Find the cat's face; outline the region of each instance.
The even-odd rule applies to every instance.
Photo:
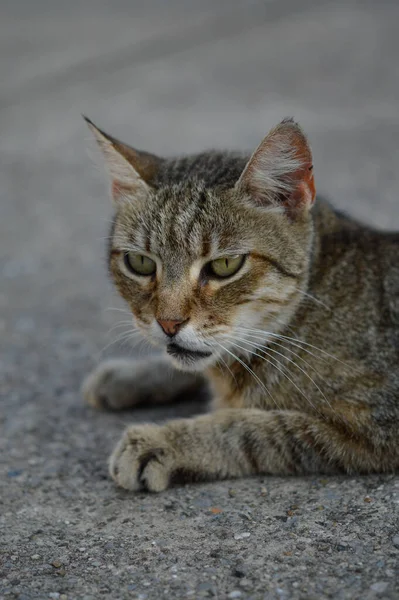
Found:
[[[234,355],[242,355],[254,348],[250,345],[262,331],[277,332],[288,319],[297,305],[308,273],[312,227],[308,207],[313,200],[314,188],[307,182],[307,188],[302,191],[295,185],[300,202],[289,205],[288,185],[291,185],[293,169],[285,174],[284,186],[277,190],[271,179],[263,195],[259,192],[259,160],[255,153],[242,174],[235,181],[233,168],[231,185],[208,185],[205,179],[188,175],[168,183],[168,164],[151,163],[153,169],[163,170],[163,179],[154,176],[150,184],[137,174],[137,164],[129,184],[113,173],[113,194],[118,198],[116,215],[110,243],[110,269],[119,292],[130,306],[136,325],[147,340],[166,351],[176,367],[187,370],[202,370],[220,360],[230,362]],[[298,155],[291,152],[288,159],[298,161]],[[270,193],[276,193],[276,202],[271,201]],[[171,175],[176,167],[175,163],[170,166]],[[104,151],[104,141],[102,137],[100,142]],[[304,168],[295,163],[296,170]],[[127,170],[123,176],[132,176]]]
[[[217,194],[196,183],[168,187],[141,202],[123,204],[117,214],[112,242],[110,267],[120,293],[130,306],[138,328],[149,341],[166,349],[175,365],[187,369],[202,369],[217,360],[220,355],[228,361],[230,352],[237,353],[236,344],[245,337],[243,328],[260,329],[275,332],[290,315],[300,295],[301,285],[307,271],[308,258],[309,224],[307,220],[291,223],[278,211],[267,211],[244,205],[239,195],[233,191],[225,191]]]

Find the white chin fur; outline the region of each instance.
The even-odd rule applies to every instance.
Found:
[[[204,371],[207,367],[211,366],[215,362],[215,358],[213,355],[209,357],[196,359],[194,360],[174,357],[167,354],[166,355],[173,366],[179,370],[184,371],[196,372],[200,372]]]

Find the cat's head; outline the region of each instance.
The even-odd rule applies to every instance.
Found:
[[[138,327],[147,340],[165,349],[176,367],[187,370],[201,370],[220,361],[231,362],[232,355],[242,355],[253,350],[252,344],[281,329],[298,305],[309,271],[312,224],[309,212],[315,197],[311,151],[303,132],[291,119],[285,119],[269,133],[249,159],[236,154],[212,152],[175,159],[164,159],[132,148],[104,133],[88,121],[105,158],[111,180],[111,191],[116,210],[109,247],[110,270],[119,292],[129,305]]]

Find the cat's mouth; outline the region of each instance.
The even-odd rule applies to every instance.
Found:
[[[182,361],[188,363],[192,363],[198,360],[208,358],[213,354],[207,351],[190,350],[183,347],[175,343],[170,343],[167,347],[167,353],[174,358]]]

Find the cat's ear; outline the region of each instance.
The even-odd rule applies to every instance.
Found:
[[[114,138],[98,128],[87,117],[83,116],[94,136],[101,150],[108,171],[111,179],[111,193],[113,200],[117,202],[126,197],[147,197],[151,190],[151,184],[160,166],[162,159],[148,153],[136,150]]]
[[[236,188],[249,195],[256,205],[268,207],[278,206],[284,208],[292,217],[302,209],[311,207],[315,199],[315,188],[313,172],[312,154],[306,137],[297,123],[287,118],[274,128],[264,139],[252,155],[237,183]]]

